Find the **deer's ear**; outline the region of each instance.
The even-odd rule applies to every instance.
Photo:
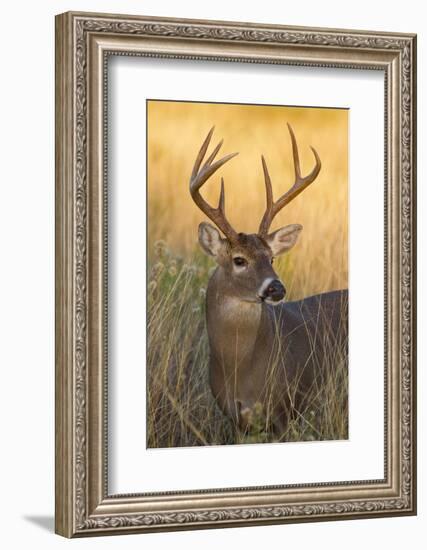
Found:
[[[203,250],[209,255],[213,256],[217,256],[224,246],[225,241],[221,236],[218,230],[213,226],[204,222],[200,223],[198,231],[199,242]]]
[[[269,235],[266,240],[271,249],[274,256],[277,256],[285,252],[294,246],[303,227],[299,224],[291,224],[277,230]]]

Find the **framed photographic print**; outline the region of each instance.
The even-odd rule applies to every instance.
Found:
[[[416,39],[414,35],[69,12],[56,17],[56,532],[66,537],[416,514],[415,302],[416,281],[415,180]]]

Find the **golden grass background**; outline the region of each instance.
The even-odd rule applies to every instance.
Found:
[[[266,106],[149,101],[147,106],[148,124],[148,255],[147,438],[147,446],[152,448],[201,445],[333,439],[346,439],[348,434],[346,357],[338,358],[337,350],[331,348],[329,356],[323,358],[328,375],[309,397],[307,406],[279,439],[264,431],[262,423],[242,439],[216,405],[210,390],[208,379],[209,349],[205,324],[205,293],[215,262],[201,251],[197,241],[198,224],[206,219],[193,202],[189,193],[189,179],[196,156],[210,128],[216,127],[210,150],[224,137],[224,144],[219,156],[238,151],[239,155],[221,168],[203,187],[202,193],[211,204],[217,205],[221,175],[225,178],[227,216],[237,231],[256,232],[265,208],[265,190],[260,155],[264,154],[268,164],[276,199],[292,185],[294,179],[291,145],[286,121],[292,125],[298,142],[303,176],[311,170],[315,162],[309,145],[316,147],[322,161],[322,169],[316,181],[277,216],[271,230],[290,223],[300,223],[305,227],[295,248],[275,262],[275,268],[287,288],[287,299],[299,299],[316,293],[347,287],[348,219],[347,199],[348,143],[348,113],[344,110]]]
[[[148,101],[148,209],[149,249],[162,238],[176,254],[191,258],[197,245],[197,226],[205,217],[192,202],[189,192],[189,178],[196,155],[210,128],[216,126],[210,149],[224,137],[224,145],[218,156],[237,151],[239,155],[221,168],[204,186],[202,192],[208,201],[216,206],[219,194],[220,176],[225,178],[227,216],[237,231],[256,232],[265,208],[265,191],[260,156],[264,154],[268,164],[276,199],[292,185],[294,179],[291,146],[286,121],[292,125],[297,138],[303,175],[309,172],[315,164],[309,145],[316,147],[322,162],[322,168],[317,180],[277,216],[271,230],[290,223],[301,223],[304,228],[298,243],[285,260],[275,264],[288,289],[289,297],[298,299],[310,294],[347,287],[348,273],[348,110],[336,109],[156,101]]]

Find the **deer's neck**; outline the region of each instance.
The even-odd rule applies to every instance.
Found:
[[[269,332],[265,330],[268,314],[267,309],[263,304],[256,302],[249,302],[241,300],[228,291],[224,275],[221,271],[217,270],[209,283],[207,295],[207,320],[211,357],[221,368],[242,371],[253,365],[257,339],[265,333]]]

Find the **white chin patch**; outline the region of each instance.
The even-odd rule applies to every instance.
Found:
[[[280,299],[282,300],[274,301],[269,299],[265,299],[264,302],[270,305],[275,306],[279,305],[280,304],[284,301],[284,298]]]

